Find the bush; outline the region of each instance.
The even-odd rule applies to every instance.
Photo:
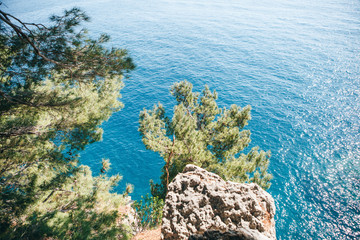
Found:
[[[147,229],[155,228],[161,224],[162,217],[163,213],[164,200],[159,198],[160,197],[153,197],[148,194],[144,197],[142,195],[141,200],[137,201],[134,202],[132,206],[136,210],[138,218],[139,218],[139,226],[141,231]]]

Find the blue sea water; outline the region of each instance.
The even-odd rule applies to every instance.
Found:
[[[103,141],[89,146],[82,154],[82,162],[91,166],[95,174],[100,168],[101,158],[109,158],[112,163],[111,174],[121,173],[123,180],[116,190],[122,192],[128,182],[135,186],[132,196],[135,200],[149,191],[149,179],[158,180],[163,161],[157,154],[145,150],[138,132],[138,114],[144,108],[148,108],[161,101],[170,112],[174,102],[169,93],[169,88],[174,82],[186,79],[194,84],[195,90],[200,91],[206,83],[219,92],[219,106],[229,106],[233,104],[252,106],[252,119],[248,127],[252,133],[252,145],[272,152],[270,171],[275,177],[269,190],[276,202],[276,229],[278,239],[360,239],[360,1],[356,0],[271,0],[196,0],[61,0],[2,0],[8,11],[25,20],[35,22],[44,22],[51,13],[59,13],[74,6],[79,6],[91,16],[92,22],[86,25],[93,36],[106,32],[112,36],[111,45],[128,48],[138,67],[125,82],[126,86],[122,91],[124,108],[103,124],[104,132]]]

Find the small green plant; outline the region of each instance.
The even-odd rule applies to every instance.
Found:
[[[160,197],[153,197],[148,194],[144,197],[142,195],[141,200],[135,201],[132,206],[136,211],[139,218],[139,224],[140,230],[142,230],[154,228],[161,224],[161,221],[163,212],[164,200],[159,198]]]

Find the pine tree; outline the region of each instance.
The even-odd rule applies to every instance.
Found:
[[[152,195],[164,198],[168,184],[178,173],[182,171],[186,164],[194,164],[218,174],[225,179],[238,182],[255,182],[265,189],[270,188],[270,181],[272,177],[267,171],[269,163],[270,152],[259,151],[257,147],[251,149],[248,153],[244,153],[244,149],[250,144],[250,131],[243,129],[251,118],[250,113],[251,107],[247,106],[243,108],[233,105],[229,108],[219,108],[216,102],[218,96],[216,91],[211,92],[207,85],[201,94],[192,91],[193,85],[186,80],[172,85],[171,94],[175,97],[177,104],[174,108],[174,113],[171,119],[166,115],[164,107],[160,103],[154,106],[152,110],[144,110],[140,113],[139,130],[142,136],[142,140],[146,148],[158,153],[165,161],[161,178],[161,184],[155,184],[151,182]]]
[[[104,161],[99,177],[93,177],[89,168],[79,164],[79,152],[89,144],[101,140],[102,134],[101,123],[109,118],[111,114],[122,109],[120,90],[123,86],[122,77],[134,69],[134,65],[126,50],[115,48],[108,49],[104,46],[109,40],[109,36],[103,34],[96,40],[89,38],[86,30],[80,28],[80,24],[90,19],[80,10],[75,8],[65,12],[63,16],[52,16],[50,27],[42,24],[26,23],[8,13],[0,11],[0,239],[40,239],[46,236],[61,239],[85,239],[112,238],[117,235],[126,236],[125,229],[117,224],[118,215],[117,208],[125,202],[122,196],[111,192],[112,187],[120,180],[119,176],[109,177],[105,174],[109,166],[108,161]]]

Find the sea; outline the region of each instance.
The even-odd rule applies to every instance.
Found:
[[[112,164],[110,174],[119,174],[124,177],[114,191],[123,193],[127,184],[134,185],[133,199],[138,199],[149,192],[149,179],[158,181],[164,161],[158,154],[145,149],[138,131],[138,119],[140,111],[151,108],[154,104],[163,103],[170,117],[175,102],[168,89],[175,82],[187,80],[193,84],[195,91],[201,91],[205,84],[219,93],[218,103],[220,107],[229,107],[232,103],[241,106],[252,105],[252,119],[246,129],[251,130],[251,147],[257,146],[272,153],[269,170],[273,175],[272,186],[268,191],[274,197],[276,205],[276,234],[278,239],[360,239],[360,0],[158,0],[2,0],[2,9],[28,22],[47,22],[51,14],[61,14],[64,10],[77,6],[84,10],[91,18],[91,22],[84,24],[94,38],[105,32],[111,36],[110,46],[127,48],[137,67],[125,81],[125,87],[121,92],[125,107],[101,125],[104,130],[103,141],[88,146],[81,154],[81,163],[90,165],[95,175],[99,174],[102,158],[110,159]]]

